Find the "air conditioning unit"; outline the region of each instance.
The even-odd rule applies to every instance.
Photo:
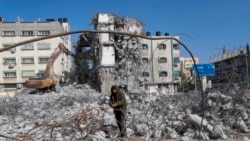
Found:
[[[17,86],[17,89],[21,89],[22,88],[22,84],[17,84],[16,88]]]
[[[10,53],[15,53],[17,51],[15,50],[17,49],[13,48],[9,50],[12,52]]]
[[[14,63],[10,63],[9,66],[9,68],[12,68],[16,65]]]

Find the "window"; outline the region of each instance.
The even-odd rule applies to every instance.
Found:
[[[16,77],[16,71],[4,71],[3,73],[5,74],[3,76],[6,78],[12,78]]]
[[[166,44],[160,44],[159,46],[158,44],[158,49],[161,50],[166,50]]]
[[[194,64],[190,63],[185,63],[185,68],[192,68],[192,65]]]
[[[174,71],[174,76],[180,76],[180,72],[178,71]]]
[[[34,44],[32,43],[28,43],[30,44],[26,44],[21,46],[21,50],[34,50]]]
[[[50,50],[50,43],[39,43],[37,44],[38,46],[38,50]]]
[[[219,64],[215,64],[215,68],[219,68]]]
[[[148,64],[149,61],[148,58],[142,58],[142,64],[144,65]]]
[[[167,58],[165,57],[159,57],[159,61],[158,59],[159,63],[167,63]]]
[[[180,71],[174,71],[174,76],[179,77],[180,75]]]
[[[4,84],[4,88],[16,88],[17,84]]]
[[[93,68],[93,60],[88,59],[90,60],[86,60],[86,66],[89,70]],[[64,62],[63,59],[62,62]]]
[[[43,64],[47,63],[49,59],[49,57],[39,57],[38,59],[38,63]]]
[[[34,64],[34,58],[32,57],[27,57],[20,59],[23,61],[20,63],[25,64]]]
[[[142,77],[149,77],[149,73],[147,72],[142,72]]]
[[[142,44],[142,50],[148,50],[148,45],[146,44]]]
[[[5,48],[6,47],[10,46],[10,44],[3,44],[2,46]]]
[[[23,78],[24,77],[30,77],[35,76],[35,71],[33,70],[23,70],[21,74]]]
[[[9,46],[13,44],[11,43],[3,43],[2,45],[4,48]],[[10,49],[8,49],[8,51],[12,51],[16,49],[14,48]]]
[[[174,67],[178,67],[178,65],[180,62],[180,61],[179,57],[174,57],[173,62],[174,60]]]
[[[179,57],[174,57],[174,63],[180,63],[180,61]]]
[[[45,30],[43,31],[38,31],[38,36],[41,36],[50,35],[50,31],[49,30]]]
[[[15,64],[16,63],[16,59],[14,58],[3,58],[3,64],[6,65],[13,63]]]
[[[159,73],[159,77],[167,77],[168,75],[167,71],[160,71]]]
[[[37,74],[38,77],[44,77],[45,71],[46,70],[39,70]]]
[[[33,31],[22,31],[21,34],[21,36],[33,36]]]
[[[226,61],[226,65],[229,65],[233,62],[230,61]]]
[[[2,36],[15,36],[15,31],[3,31],[2,34]]]
[[[173,50],[179,50],[179,44],[173,44]]]

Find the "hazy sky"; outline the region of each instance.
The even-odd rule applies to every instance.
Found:
[[[91,19],[94,14],[98,12],[106,12],[115,14],[122,17],[128,17],[140,19],[145,25],[145,31],[150,31],[153,36],[157,30],[163,34],[167,32],[171,35],[179,34],[182,42],[187,45],[195,57],[199,58],[201,63],[209,63],[210,57],[222,52],[223,45],[225,46],[230,50],[244,46],[248,43],[250,44],[250,0],[0,0],[0,16],[4,18],[7,21],[17,21],[17,16],[19,16],[25,21],[35,21],[39,19],[44,20],[51,18],[57,19],[60,17],[67,17],[71,27],[71,30],[88,29],[93,29],[91,23]],[[188,56],[187,52],[181,47],[181,52],[182,56]],[[74,35],[72,41],[77,40],[78,35]]]

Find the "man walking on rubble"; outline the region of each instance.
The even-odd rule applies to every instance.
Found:
[[[116,121],[120,131],[120,137],[126,137],[126,131],[125,120],[127,110],[127,106],[126,102],[125,95],[124,93],[120,91],[119,87],[117,85],[113,85],[111,88],[111,93],[110,97],[109,104],[114,110],[114,114],[115,114]]]

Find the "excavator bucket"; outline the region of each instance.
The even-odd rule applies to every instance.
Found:
[[[51,87],[56,85],[57,81],[55,79],[51,78],[45,78],[47,79],[37,80],[26,80],[25,84],[23,85],[27,88],[34,88],[41,89]]]

